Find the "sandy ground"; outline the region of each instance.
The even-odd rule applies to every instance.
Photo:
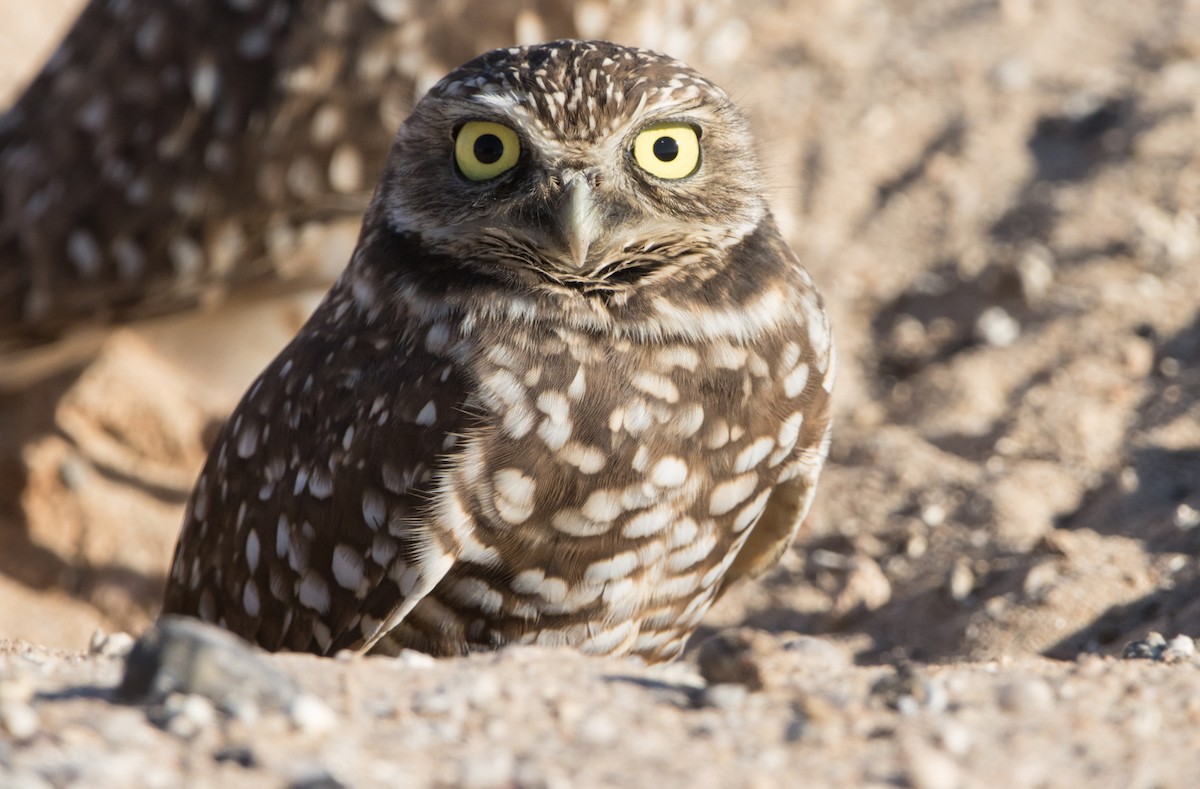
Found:
[[[649,669],[629,662],[585,658],[571,652],[524,649],[438,662],[423,656],[342,661],[279,654],[271,661],[324,703],[295,714],[264,712],[225,717],[201,701],[167,711],[115,705],[107,697],[120,676],[121,660],[112,657],[66,658],[20,644],[0,652],[0,670],[20,669],[40,691],[32,705],[41,718],[23,743],[0,748],[0,762],[13,786],[391,786],[540,787],[661,786],[738,787],[812,786],[917,788],[1074,786],[1113,787],[1190,786],[1200,764],[1195,742],[1200,706],[1197,702],[1197,666],[1132,663],[1091,657],[1075,663],[1033,659],[920,667],[904,677],[891,667],[856,667],[836,648],[800,643],[774,656],[768,689],[755,693],[738,684],[708,685],[685,663]]]
[[[1195,661],[1118,661],[1125,644],[1152,631],[1200,636],[1200,188],[1200,4],[1065,1],[793,2],[576,5],[573,29],[671,50],[728,87],[754,118],[780,223],[821,286],[833,313],[842,361],[834,448],[806,535],[776,571],[714,609],[696,640],[737,624],[762,629],[778,648],[765,691],[703,691],[693,655],[664,675],[634,665],[525,651],[434,663],[275,661],[330,705],[339,722],[333,730],[306,732],[284,722],[215,724],[188,738],[153,725],[141,710],[109,703],[120,660],[78,653],[95,627],[139,633],[153,620],[182,506],[215,424],[312,306],[312,296],[230,306],[120,330],[89,345],[84,365],[0,395],[0,636],[31,641],[4,646],[0,671],[31,677],[38,725],[28,737],[0,733],[0,775],[43,784],[171,785],[183,775],[198,783],[311,785],[322,769],[347,785],[789,785],[894,786],[1192,786],[1197,769],[1200,678]],[[1,46],[0,77],[10,85],[28,76],[59,21],[25,20],[26,4],[3,0],[0,15],[39,30],[23,59]],[[916,663],[912,694],[882,691],[904,660]],[[819,636],[824,647],[789,648],[789,632]],[[231,745],[250,748],[253,760],[222,756]],[[158,753],[162,775],[138,769]]]

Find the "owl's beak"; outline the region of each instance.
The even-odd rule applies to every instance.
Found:
[[[564,178],[564,189],[559,212],[559,217],[563,232],[571,257],[577,268],[584,268],[590,246],[597,235],[598,227],[592,189],[585,174],[578,172],[572,172]]]

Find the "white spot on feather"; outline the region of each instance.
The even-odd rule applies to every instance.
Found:
[[[602,489],[592,492],[584,503],[581,511],[586,517],[599,522],[610,522],[620,515],[623,510],[619,493],[615,491]]]
[[[450,329],[446,324],[436,323],[429,328],[425,338],[425,349],[431,353],[437,354],[444,350],[449,342],[450,336]]]
[[[734,460],[734,472],[741,473],[748,471],[763,461],[775,446],[774,438],[764,437],[756,440],[740,452]]]
[[[631,642],[637,632],[635,620],[627,620],[607,630],[603,630],[588,637],[579,647],[581,653],[593,655],[608,655],[628,648],[627,642]]]
[[[422,426],[431,426],[436,421],[437,415],[437,408],[434,400],[429,400],[418,414],[415,420],[416,424]]]
[[[695,350],[686,346],[675,345],[660,349],[655,356],[656,363],[663,369],[682,368],[693,372],[699,364],[699,356]]]
[[[508,406],[513,406],[523,403],[526,391],[518,379],[510,372],[502,368],[482,378],[485,394],[498,403]],[[500,409],[493,406],[496,411]]]
[[[758,474],[751,472],[721,483],[714,487],[710,496],[709,510],[712,515],[717,516],[722,515],[731,511],[750,496],[756,488],[758,483]]]
[[[249,573],[252,574],[256,572],[260,558],[260,542],[257,532],[252,529],[247,533],[245,559]]]
[[[596,536],[607,532],[610,527],[609,522],[599,522],[586,516],[577,509],[569,508],[557,511],[551,519],[551,524],[555,529],[571,536],[582,537]]]
[[[644,511],[629,519],[625,524],[622,530],[622,536],[631,539],[637,539],[661,532],[671,524],[673,513],[671,508],[664,506],[658,506]]]
[[[257,586],[253,579],[247,579],[243,588],[242,601],[243,608],[246,614],[251,617],[256,617],[260,614],[261,608],[261,602]]]
[[[704,410],[701,405],[693,403],[681,407],[676,410],[670,423],[670,427],[675,434],[683,438],[689,438],[699,431],[704,421]]]
[[[561,450],[569,440],[572,430],[572,425],[570,421],[556,421],[548,416],[540,422],[537,429],[538,435],[550,450],[555,451]]]
[[[311,570],[307,570],[304,574],[298,584],[297,595],[301,604],[323,615],[329,613],[331,600],[327,584],[321,577]]]
[[[790,415],[781,425],[778,432],[778,448],[771,456],[768,462],[771,467],[776,466],[790,455],[794,449],[804,420],[804,413],[797,411]]]
[[[333,575],[338,585],[345,589],[353,591],[358,589],[364,578],[364,564],[362,555],[355,549],[345,544],[338,544],[334,549],[332,557],[331,567]]]
[[[320,468],[312,469],[308,482],[308,488],[311,495],[315,498],[320,499],[324,499],[328,498],[332,495],[334,484],[332,476],[328,471]]]
[[[809,366],[806,364],[800,364],[795,368],[784,378],[783,383],[784,391],[787,397],[793,398],[799,395],[804,389],[809,377]]]
[[[672,403],[678,402],[680,395],[679,390],[671,380],[665,376],[647,371],[642,371],[635,374],[631,380],[631,384],[636,388],[653,397]]]
[[[567,392],[568,397],[574,400],[580,400],[586,392],[586,384],[583,366],[581,365],[578,369],[576,374],[568,387]]]
[[[382,495],[370,488],[363,491],[362,504],[362,511],[365,523],[371,530],[376,531],[382,527],[386,520],[386,503]]]
[[[535,480],[515,468],[507,468],[495,472],[492,479],[495,492],[493,502],[500,516],[509,523],[518,524],[525,522],[533,513],[536,488]]]
[[[672,488],[680,486],[686,481],[688,474],[688,467],[682,459],[673,456],[669,456],[658,461],[650,471],[650,481],[655,485],[662,488]]]
[[[605,464],[605,455],[594,446],[582,444],[578,442],[570,442],[558,453],[561,459],[579,469],[583,474],[593,474],[601,470]]]
[[[289,523],[286,515],[280,515],[277,522],[276,537],[276,541],[275,545],[277,557],[282,558],[286,555],[289,541]]]
[[[736,532],[741,532],[751,525],[756,522],[764,510],[771,491],[769,488],[761,492],[737,514],[733,523],[733,530]]]
[[[250,424],[246,424],[242,429],[239,434],[237,449],[238,456],[244,459],[252,456],[256,451],[258,446],[259,436],[257,428]]]
[[[595,562],[588,566],[584,574],[584,581],[588,583],[599,583],[623,578],[637,568],[638,564],[637,554],[632,551],[625,551],[607,559]]]
[[[672,553],[666,561],[666,569],[673,573],[683,572],[709,556],[717,542],[716,537],[712,534],[706,534]]]
[[[636,398],[624,409],[623,418],[623,426],[630,435],[637,436],[646,430],[652,423],[652,417],[644,401]]]

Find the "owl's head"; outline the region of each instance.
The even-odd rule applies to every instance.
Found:
[[[418,104],[398,134],[380,196],[388,220],[396,231],[419,233],[423,247],[526,286],[555,289],[616,290],[715,258],[758,224],[766,209],[759,191],[755,156],[745,120],[725,92],[680,62],[657,53],[604,42],[567,40],[541,45],[498,50],[482,55],[445,76]]]

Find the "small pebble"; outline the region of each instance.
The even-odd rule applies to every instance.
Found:
[[[1052,251],[1039,243],[1028,248],[1018,262],[1017,271],[1022,294],[1026,303],[1035,303],[1047,294],[1055,278],[1055,261]]]
[[[1177,506],[1174,517],[1175,526],[1183,531],[1189,531],[1200,525],[1200,511],[1186,503],[1182,503]]]
[[[965,756],[970,750],[974,742],[974,736],[970,728],[954,720],[948,720],[943,723],[938,733],[942,745],[948,753],[958,757]]]
[[[992,306],[982,312],[977,319],[975,326],[975,335],[978,340],[995,347],[1006,347],[1012,344],[1019,336],[1021,331],[1020,323],[1001,307],[997,306]]]
[[[97,629],[90,638],[89,649],[90,654],[112,657],[123,657],[129,654],[136,642],[130,634],[123,632],[107,634],[101,629]]]
[[[194,694],[174,694],[165,701],[165,730],[182,739],[191,740],[215,725],[217,716],[212,702],[205,698]]]
[[[951,597],[956,601],[962,602],[968,598],[974,589],[975,585],[975,576],[968,560],[961,560],[955,563],[950,576],[948,584]]]
[[[890,582],[878,563],[867,556],[854,556],[847,563],[847,571],[841,588],[835,596],[830,613],[833,618],[841,618],[859,611],[874,611],[880,609],[891,600],[892,590]]]
[[[215,751],[212,756],[213,760],[218,763],[231,763],[249,769],[259,766],[259,760],[252,747],[244,744],[230,744],[222,747]]]
[[[1171,639],[1167,644],[1163,652],[1162,657],[1164,661],[1173,663],[1188,660],[1194,656],[1196,652],[1195,643],[1191,637],[1181,634]]]
[[[920,515],[921,521],[926,525],[932,527],[936,527],[941,525],[945,522],[947,515],[945,508],[939,504],[934,503],[922,508]]]
[[[706,687],[703,693],[703,703],[708,706],[729,711],[739,709],[745,704],[748,693],[747,685],[735,683],[720,683]]]
[[[779,647],[772,636],[749,627],[723,631],[702,643],[697,654],[697,663],[700,674],[709,685],[737,683],[753,691],[761,690],[766,682],[764,658]]]
[[[388,665],[395,668],[399,668],[407,670],[412,669],[427,669],[436,666],[436,659],[430,655],[413,650],[405,649],[394,657],[380,658],[386,660]]]
[[[305,693],[297,696],[292,702],[288,709],[288,715],[291,722],[298,730],[311,734],[318,734],[330,731],[338,726],[338,716],[325,702],[315,696]]]
[[[1027,598],[1034,600],[1041,600],[1053,589],[1060,577],[1058,562],[1053,559],[1046,559],[1033,566],[1028,572],[1023,582],[1022,591]]]
[[[0,703],[0,728],[17,741],[24,742],[33,738],[38,732],[40,728],[40,720],[36,711],[30,706],[22,702],[10,702]]]
[[[1160,633],[1150,632],[1143,639],[1126,643],[1121,656],[1125,659],[1137,659],[1162,660],[1167,647],[1167,641]]]
[[[901,661],[894,668],[894,673],[883,674],[872,686],[872,694],[878,696],[889,706],[904,715],[913,715],[922,710],[937,713],[945,712],[950,702],[950,695],[945,682],[937,677],[924,676],[913,664],[907,661]]]
[[[1055,701],[1054,691],[1044,680],[1037,678],[1019,678],[1002,684],[997,692],[997,700],[1001,708],[1009,711],[1029,714],[1043,712],[1050,709]]]

